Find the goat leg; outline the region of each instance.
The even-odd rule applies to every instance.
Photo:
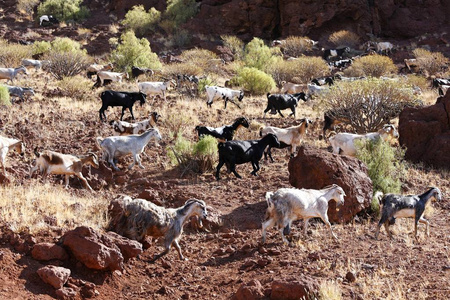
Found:
[[[280,115],[280,116],[284,118],[284,116],[281,112],[281,110],[277,110]]]
[[[231,170],[236,177],[240,179],[242,178],[237,172],[235,169],[235,164],[230,164],[230,166]]]
[[[180,260],[187,260],[182,254],[180,245],[179,244],[177,239],[176,238],[173,242],[173,244],[177,251],[179,255]]]

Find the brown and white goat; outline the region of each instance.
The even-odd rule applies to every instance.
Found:
[[[39,169],[43,174],[43,179],[45,183],[48,174],[60,174],[65,175],[65,188],[68,187],[70,175],[74,175],[81,179],[85,187],[92,191],[92,189],[85,178],[82,174],[82,169],[83,165],[88,164],[96,168],[99,168],[98,158],[94,153],[90,152],[86,155],[78,156],[63,154],[57,152],[46,150],[41,153],[39,153],[35,147],[34,152],[36,156],[36,165],[30,169],[30,178],[33,173]]]
[[[158,120],[161,116],[156,112],[152,112],[149,119],[140,122],[132,123],[127,122],[123,121],[111,121],[110,125],[111,124],[114,130],[118,135],[122,135],[139,134],[151,128],[155,128],[157,124],[156,124]]]
[[[24,143],[21,140],[9,138],[1,136],[0,137],[0,161],[2,165],[2,167],[3,173],[6,177],[7,175],[5,167],[5,163],[7,154],[10,150],[14,150],[22,156],[24,155],[25,147]]]

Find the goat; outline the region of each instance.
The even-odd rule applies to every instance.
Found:
[[[19,66],[21,67],[13,68],[0,68],[0,79],[8,79],[9,82],[10,80],[12,84],[13,83],[13,79],[17,76],[18,73],[22,73],[26,75],[28,75],[26,68],[23,66]]]
[[[89,65],[86,70],[87,72],[87,76],[90,80],[91,79],[93,75],[97,75],[99,71],[105,71],[112,70],[113,66],[110,62],[109,64],[106,65],[94,64]]]
[[[331,130],[336,131],[335,126],[337,125],[348,121],[347,119],[342,117],[338,117],[337,114],[341,111],[345,112],[348,110],[344,108],[340,108],[338,109],[329,110],[325,112],[324,113],[323,138],[327,140],[326,132],[327,130]]]
[[[449,89],[450,87],[450,85],[441,85],[438,90],[439,94],[440,97],[441,95],[441,97],[445,95]]]
[[[149,119],[139,122],[134,123],[130,123],[123,121],[111,121],[110,124],[113,128],[115,132],[121,135],[139,134],[144,131],[145,131],[150,128],[154,128],[156,127],[156,123],[161,116],[156,112],[152,112]]]
[[[113,227],[112,230],[125,237],[143,242],[146,236],[159,237],[164,237],[165,250],[161,253],[155,256],[152,260],[153,261],[169,253],[172,245],[174,246],[178,253],[180,260],[186,260],[181,251],[179,241],[183,232],[183,226],[191,217],[198,216],[199,228],[203,228],[202,220],[207,218],[207,208],[204,200],[192,199],[187,200],[183,206],[176,208],[165,208],[143,199],[132,199],[126,195],[123,199],[125,204],[124,210],[117,222]]]
[[[259,163],[264,151],[267,146],[276,147],[281,147],[277,137],[273,134],[268,134],[259,140],[229,141],[218,144],[219,162],[216,169],[216,180],[220,179],[219,173],[222,166],[226,163],[230,171],[238,178],[243,178],[235,171],[236,164],[242,164],[247,162],[251,162],[253,167],[252,175],[256,176],[260,168]]]
[[[96,87],[103,86],[105,81],[106,80],[114,82],[122,82],[123,78],[129,79],[128,73],[121,73],[106,71],[98,71],[97,74],[97,81],[94,85],[94,87]]]
[[[102,139],[101,137],[97,137],[96,140],[98,145],[102,150],[102,159],[108,161],[115,171],[119,171],[119,168],[115,164],[113,159],[130,154],[133,156],[133,163],[127,167],[131,169],[137,162],[140,168],[144,169],[139,156],[143,151],[145,147],[153,137],[158,140],[162,140],[159,130],[155,128],[152,128],[140,135],[116,136],[112,136]]]
[[[265,216],[265,220],[262,225],[262,243],[266,242],[266,233],[267,229],[275,225],[279,229],[283,242],[289,244],[284,234],[288,235],[293,221],[300,219],[304,219],[304,235],[307,235],[308,222],[310,218],[319,217],[328,227],[333,238],[337,241],[337,236],[333,233],[332,228],[327,215],[329,200],[335,200],[338,206],[344,204],[345,191],[339,186],[334,184],[319,190],[311,189],[283,188],[279,189],[275,193],[271,192],[267,192],[265,197],[268,205]]]
[[[398,138],[398,133],[394,125],[390,124],[385,124],[382,129],[377,132],[363,134],[343,133],[339,133],[329,138],[330,143],[333,149],[333,153],[351,156],[356,156],[356,151],[355,140],[376,140],[380,138],[386,140],[390,137]]]
[[[286,94],[284,93],[293,94],[304,92],[307,88],[308,87],[304,84],[297,84],[289,82],[284,82],[282,87],[280,91],[281,94]]]
[[[394,47],[392,43],[388,42],[377,42],[376,45],[377,53],[382,54],[383,52],[387,55],[388,53],[392,53],[392,51]]]
[[[415,238],[418,239],[417,230],[418,222],[426,224],[426,233],[429,237],[429,220],[424,219],[423,215],[428,202],[433,196],[437,201],[441,201],[442,197],[441,191],[437,187],[433,187],[424,193],[419,195],[406,195],[386,194],[382,199],[382,215],[376,229],[375,239],[378,239],[379,232],[382,225],[384,224],[387,233],[390,238],[392,238],[392,234],[389,230],[389,225],[395,224],[395,218],[415,218]]]
[[[0,136],[0,161],[2,165],[3,174],[7,177],[6,168],[5,170],[6,157],[8,153],[10,150],[14,150],[22,156],[24,156],[25,149],[25,145],[21,140],[9,138],[2,136]]]
[[[337,57],[340,59],[342,59],[343,55],[346,53],[350,52],[350,48],[348,47],[343,47],[345,48],[333,49],[322,49],[323,53],[323,56],[322,56],[324,60],[328,60],[329,57]]]
[[[262,137],[270,133],[276,135],[280,144],[279,148],[283,148],[290,147],[290,157],[293,157],[297,146],[300,146],[302,140],[307,131],[307,129],[312,122],[312,121],[306,118],[299,120],[300,124],[296,126],[292,126],[287,128],[279,128],[271,126],[267,126],[260,129],[260,136]],[[271,147],[269,146],[267,153],[273,163],[273,159],[271,153]]]
[[[30,59],[23,59],[22,61],[22,65],[26,67],[34,67],[36,71],[42,67],[42,61],[38,60]]]
[[[290,108],[292,112],[290,115],[293,115],[296,119],[296,108],[300,99],[306,102],[307,100],[305,92],[301,92],[296,94],[290,95],[292,94],[273,94],[267,93],[267,97],[268,103],[266,108],[264,112],[263,118],[265,118],[266,113],[270,110],[270,114],[274,114],[279,113],[281,117],[284,117],[280,110],[282,110]]]
[[[332,62],[329,63],[329,66],[340,69],[343,69],[349,66],[353,63],[353,59],[351,58],[349,59],[344,59]]]
[[[100,96],[102,100],[102,105],[99,111],[100,120],[103,121],[103,116],[106,122],[106,116],[105,111],[109,106],[113,107],[114,106],[122,106],[122,112],[120,120],[122,121],[125,110],[128,108],[131,114],[133,121],[135,118],[132,109],[133,106],[136,101],[140,101],[141,107],[145,103],[146,99],[145,94],[138,92],[120,92],[109,90],[102,92]]]
[[[205,88],[207,96],[207,106],[212,107],[212,104],[214,100],[219,99],[223,99],[225,102],[225,107],[226,109],[227,103],[229,101],[234,104],[239,108],[240,108],[239,104],[234,101],[235,96],[240,102],[241,102],[244,96],[244,92],[239,90],[235,90],[223,87],[211,86],[205,86]]]
[[[312,83],[318,86],[326,85],[330,86],[334,85],[334,78],[332,77],[326,77],[324,78],[315,78],[311,80],[311,84]]]
[[[47,150],[41,153],[37,152],[37,146],[34,150],[36,157],[36,165],[30,169],[30,177],[39,169],[43,174],[43,179],[45,183],[48,174],[60,174],[65,175],[65,188],[68,187],[70,175],[74,175],[81,179],[85,187],[92,191],[92,189],[85,178],[82,174],[82,169],[83,165],[88,164],[96,168],[99,168],[98,157],[93,153],[89,151],[87,155],[79,156],[69,155]]]
[[[139,76],[146,74],[150,76],[152,76],[154,75],[154,71],[150,69],[146,68],[142,68],[134,66],[132,66],[131,71],[132,78],[134,78],[138,79]]]
[[[432,81],[432,87],[434,88],[438,88],[443,85],[450,85],[450,79],[436,78],[435,77]]]
[[[29,95],[33,96],[35,94],[33,89],[31,88],[22,87],[12,86],[6,85],[6,86],[8,89],[10,96],[14,96],[19,97],[22,101],[24,95]]]
[[[165,100],[166,100],[166,96],[165,94],[166,90],[170,87],[171,84],[173,84],[171,80],[164,82],[142,82],[138,83],[138,87],[140,92],[146,94],[148,97],[149,93],[150,95],[154,95],[152,99],[155,99],[157,94],[161,94],[164,99]]]
[[[40,26],[47,26],[51,24],[59,24],[59,20],[58,20],[54,17],[51,15],[43,15],[39,18],[40,24],[39,22]]]
[[[308,90],[308,97],[310,97],[313,95],[320,95],[325,93],[329,91],[329,86],[323,86],[312,84],[307,84]]]
[[[404,59],[405,68],[404,66],[404,68],[408,69],[409,72],[413,72],[414,71],[419,67],[417,61],[417,59]]]
[[[240,117],[234,120],[233,124],[224,126],[217,128],[201,126],[196,126],[195,129],[197,131],[199,138],[203,137],[205,135],[210,135],[216,138],[221,142],[229,141],[232,140],[235,132],[237,130],[242,126],[249,129],[249,122],[247,118],[243,117]]]

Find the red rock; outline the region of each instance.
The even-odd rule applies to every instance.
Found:
[[[68,269],[61,267],[59,267],[50,265],[40,268],[37,272],[39,276],[44,282],[49,284],[53,286],[56,290],[62,288],[67,281],[71,273],[72,272]]]
[[[272,288],[270,298],[272,300],[290,300],[309,299],[309,296],[316,292],[318,288],[316,282],[312,279],[306,276],[302,276],[301,280],[297,280],[292,282],[288,282],[276,281],[272,282]]]
[[[70,300],[77,299],[78,297],[78,290],[71,287],[63,287],[57,290],[56,291],[57,299],[66,300]]]
[[[332,184],[336,184],[343,188],[346,194],[344,205],[337,209],[335,201],[329,201],[328,215],[330,222],[350,222],[358,212],[369,207],[372,196],[372,182],[367,173],[367,168],[362,162],[355,158],[342,155],[333,154],[326,151],[306,146],[301,146],[296,157],[290,160],[288,165],[289,173],[289,181],[295,188],[315,189],[319,189]]]
[[[58,260],[64,260],[68,259],[68,255],[64,248],[53,243],[41,243],[34,245],[34,246],[31,252],[32,257],[37,260],[46,261],[55,259]]]
[[[114,232],[107,232],[108,237],[109,237],[113,240],[114,244],[118,246],[123,256],[125,261],[126,261],[131,258],[133,258],[137,256],[143,252],[143,249],[142,244],[134,240],[129,239],[118,234]]]
[[[264,291],[263,287],[259,281],[255,279],[254,279],[245,284],[242,284],[236,293],[232,298],[234,300],[250,300],[263,299],[265,295],[264,296]]]

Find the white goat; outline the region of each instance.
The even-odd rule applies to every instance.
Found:
[[[271,126],[267,126],[260,129],[260,137],[264,136],[270,133],[276,135],[280,143],[280,148],[290,147],[290,154],[292,158],[296,150],[296,147],[300,145],[307,131],[308,126],[313,122],[306,118],[305,118],[298,121],[302,122],[299,125],[286,128],[280,128]],[[273,160],[271,154],[271,147],[268,147],[267,153],[273,163]]]
[[[376,140],[380,138],[386,140],[390,137],[398,138],[398,133],[394,125],[390,124],[385,124],[382,129],[377,132],[363,134],[343,133],[339,133],[329,138],[330,143],[333,149],[333,153],[351,156],[356,156],[355,140]]]
[[[121,73],[106,71],[99,71],[97,74],[98,80],[100,81],[100,85],[101,87],[104,83],[104,80],[110,80],[114,82],[122,82],[123,78],[129,78],[128,73]]]
[[[313,84],[307,84],[308,92],[308,97],[310,97],[313,95],[318,95],[323,94],[329,91],[329,86],[321,86]]]
[[[113,67],[113,66],[110,62],[108,65],[92,64],[91,65],[87,67],[86,72],[87,70],[87,77],[91,79],[92,75],[96,75],[98,72],[103,71],[107,71],[112,69]]]
[[[6,177],[7,175],[5,167],[6,157],[9,150],[14,150],[22,156],[24,155],[25,147],[25,145],[21,140],[9,138],[1,136],[0,137],[0,161],[2,165],[2,167],[3,173]]]
[[[380,42],[376,43],[377,52],[381,54],[382,53],[384,52],[385,54],[392,53],[392,51],[394,47],[392,43],[388,42]]]
[[[161,253],[154,256],[153,261],[167,254],[170,250],[173,244],[179,255],[180,260],[186,260],[181,251],[179,241],[183,232],[183,226],[192,216],[198,216],[199,229],[203,227],[202,220],[207,218],[207,208],[204,200],[192,199],[187,200],[183,206],[176,208],[165,208],[154,204],[144,199],[135,199],[125,196],[123,199],[123,212],[110,227],[110,229],[125,237],[143,242],[146,236],[159,237],[164,237],[165,250]]]
[[[23,66],[21,66],[17,68],[0,68],[0,79],[8,79],[9,82],[10,80],[12,84],[13,83],[13,79],[17,76],[18,73],[23,73],[26,75],[28,75],[26,68]]]
[[[34,90],[31,88],[22,87],[12,86],[6,85],[6,86],[8,89],[10,96],[14,96],[19,97],[22,101],[24,95],[29,95],[34,96]]]
[[[127,122],[123,121],[113,121],[111,124],[115,132],[119,135],[123,135],[138,134],[150,128],[154,128],[156,127],[156,123],[158,119],[160,116],[157,112],[152,112],[149,119],[140,122],[132,123]]]
[[[30,169],[30,177],[39,169],[43,174],[43,179],[45,183],[48,174],[60,174],[65,175],[65,188],[68,187],[70,175],[74,175],[81,179],[85,187],[92,191],[92,189],[85,178],[82,174],[82,169],[83,165],[88,164],[96,168],[100,167],[99,165],[97,157],[94,153],[90,152],[86,155],[80,156],[78,157],[73,155],[63,154],[57,152],[46,150],[41,153],[39,153],[35,147],[34,152],[36,156],[36,165]]]
[[[142,82],[138,83],[138,87],[140,92],[141,92],[147,95],[145,96],[153,95],[153,99],[155,99],[158,94],[162,95],[165,101],[166,99],[166,95],[165,93],[173,82],[170,80],[168,81],[164,82]]]
[[[26,67],[34,67],[36,71],[42,67],[42,61],[38,60],[30,59],[23,59],[22,61],[22,65]]]
[[[281,94],[285,93],[294,94],[302,92],[305,92],[308,88],[306,84],[297,84],[289,82],[285,82],[282,87],[280,91]]]
[[[288,235],[293,221],[300,219],[304,219],[304,233],[306,236],[309,218],[320,217],[329,228],[332,236],[337,240],[337,236],[333,233],[332,228],[327,215],[329,200],[335,200],[339,206],[344,203],[345,191],[339,186],[335,184],[320,190],[308,189],[284,188],[279,189],[275,193],[271,192],[266,192],[266,199],[268,206],[265,217],[265,221],[262,225],[262,242],[265,243],[266,239],[266,230],[276,224],[280,232],[283,242],[289,243],[284,234]]]
[[[207,96],[207,105],[211,107],[212,104],[214,100],[219,99],[224,99],[225,101],[225,108],[226,108],[228,100],[229,101],[233,103],[240,108],[239,104],[234,101],[235,96],[241,102],[244,96],[244,92],[239,90],[235,90],[223,87],[211,86],[205,86],[205,88]]]
[[[119,171],[119,168],[115,164],[113,159],[130,154],[133,155],[133,163],[127,169],[131,169],[137,162],[140,168],[144,168],[141,163],[140,157],[139,156],[143,151],[146,145],[149,143],[150,139],[154,137],[158,140],[162,139],[158,129],[152,128],[140,135],[116,136],[112,136],[102,139],[101,137],[97,137],[96,140],[99,146],[103,150],[102,158],[110,163],[114,170]]]

